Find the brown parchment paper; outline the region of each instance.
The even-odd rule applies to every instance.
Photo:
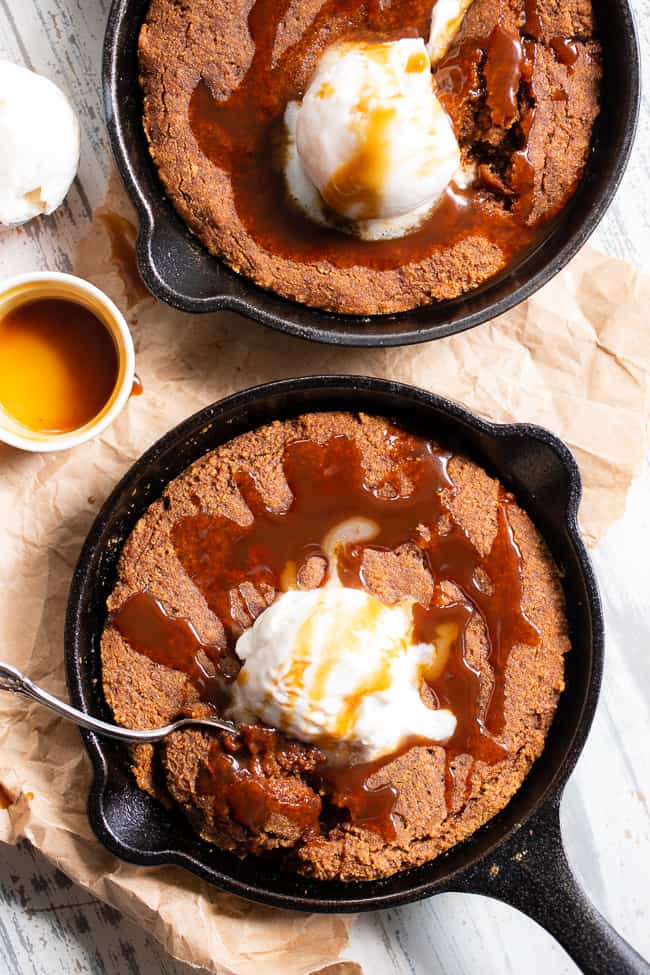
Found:
[[[101,503],[123,472],[155,439],[193,411],[233,391],[271,379],[318,372],[364,373],[404,380],[452,397],[496,421],[533,421],[549,427],[571,444],[585,479],[581,523],[591,545],[623,511],[627,489],[647,446],[650,332],[645,323],[650,302],[650,279],[626,264],[587,249],[535,297],[498,320],[453,338],[405,349],[349,350],[317,346],[276,334],[230,313],[195,318],[172,310],[127,287],[113,260],[106,226],[96,217],[78,255],[76,271],[109,292],[126,312],[132,326],[144,396],[133,398],[116,423],[100,438],[73,451],[52,455],[28,455],[0,445],[0,655],[58,694],[65,695],[62,637],[68,583],[85,535]],[[336,917],[305,916],[259,907],[219,892],[178,868],[139,869],[110,857],[92,836],[84,811],[91,772],[77,730],[34,705],[0,693],[0,783],[16,800],[0,814],[0,838],[11,843],[25,836],[68,875],[145,926],[175,956],[215,972],[242,975],[299,975],[324,969],[328,975],[352,975],[359,966],[336,962],[347,941],[347,921]],[[135,219],[123,192],[113,178],[106,207]]]

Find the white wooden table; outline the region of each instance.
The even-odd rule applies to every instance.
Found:
[[[605,603],[608,647],[604,687],[592,734],[564,798],[563,827],[568,856],[596,905],[637,949],[650,959],[650,618],[650,460],[632,490],[625,518],[611,529],[594,554]],[[40,268],[67,270],[75,242],[81,237],[93,207],[102,201],[111,159],[103,123],[100,81],[101,43],[110,0],[0,0],[0,56],[30,66],[58,82],[70,94],[82,121],[81,171],[64,207],[48,221],[35,222],[19,234],[0,234],[0,276]],[[134,924],[90,897],[28,848],[2,848],[0,859],[0,975],[57,975],[70,973],[108,975],[185,975],[194,970],[173,960]],[[577,971],[562,950],[538,926],[511,909],[487,899],[449,894],[409,907],[360,918],[354,925],[347,957],[360,962],[367,973],[409,975],[494,975],[524,971],[529,975],[558,975]],[[635,153],[617,199],[593,240],[597,247],[650,271],[650,99],[646,95]],[[650,0],[637,0],[636,13],[645,55],[650,49]]]

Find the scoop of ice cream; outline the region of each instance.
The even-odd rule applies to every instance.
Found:
[[[342,587],[337,580],[312,591],[289,590],[280,595],[237,640],[236,653],[244,663],[234,687],[233,715],[241,720],[258,719],[298,739],[335,752],[343,746],[362,760],[371,760],[395,751],[405,739],[414,736],[437,742],[447,740],[454,732],[456,721],[450,710],[429,708],[419,695],[425,667],[430,674],[443,666],[449,645],[438,647],[413,642],[412,603],[407,600],[388,606],[364,590]]]
[[[79,160],[79,124],[71,105],[61,90],[47,79],[25,68],[0,59],[0,224],[8,225],[22,223],[40,214],[49,214],[59,206],[65,197],[76,174]]]
[[[301,102],[293,111],[298,162],[328,207],[341,217],[352,221],[391,220],[430,209],[446,188],[460,164],[460,152],[451,123],[433,90],[428,52],[422,39],[408,38],[386,43],[342,42],[327,49]],[[291,112],[287,123],[291,134]]]

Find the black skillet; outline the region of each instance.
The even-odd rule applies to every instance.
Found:
[[[314,341],[351,346],[389,346],[410,344],[440,338],[469,328],[496,317],[527,298],[565,266],[590,236],[610,204],[624,171],[631,150],[639,108],[640,73],[638,43],[628,0],[593,0],[604,49],[601,113],[585,175],[572,201],[551,225],[541,243],[516,265],[467,296],[398,315],[369,318],[329,314],[290,301],[255,286],[208,253],[184,225],[165,195],[149,155],[142,125],[142,103],[138,81],[137,38],[150,0],[114,0],[106,30],[103,71],[105,110],[113,150],[122,179],[137,208],[141,222],[136,254],[142,278],[155,296],[186,312],[212,312],[227,308],[281,331]]]
[[[111,719],[101,692],[99,642],[122,544],[149,504],[160,496],[166,484],[205,452],[235,436],[267,422],[315,410],[363,411],[392,417],[404,427],[458,447],[502,480],[533,518],[563,572],[572,649],[567,658],[567,683],[542,756],[506,809],[466,841],[432,862],[382,881],[349,884],[305,880],[253,857],[242,861],[198,839],[178,812],[168,811],[137,788],[129,769],[129,757],[122,747],[84,730],[82,734],[95,771],[88,804],[91,825],[102,843],[119,858],[141,865],[180,864],[216,886],[247,898],[280,907],[319,912],[355,912],[398,906],[442,891],[462,891],[493,896],[519,908],[550,931],[586,973],[650,973],[650,967],[625,943],[590,904],[573,876],[564,853],[559,824],[559,806],[564,785],[584,745],[598,699],[603,663],[603,622],[595,577],[576,523],[581,488],[578,467],[566,446],[549,432],[529,424],[497,425],[474,416],[461,406],[407,385],[373,378],[329,376],[275,382],[238,393],[195,414],[161,439],[136,462],[105,503],[86,540],[71,584],[65,632],[67,671],[72,703],[86,712]]]

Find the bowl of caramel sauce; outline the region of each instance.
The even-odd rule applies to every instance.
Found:
[[[90,283],[71,275],[55,272],[38,272],[14,277],[0,285],[0,441],[23,450],[45,452],[71,448],[97,436],[113,422],[128,400],[134,381],[134,349],[129,329],[119,310],[106,295]]]

